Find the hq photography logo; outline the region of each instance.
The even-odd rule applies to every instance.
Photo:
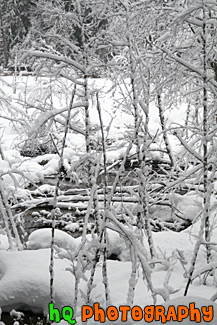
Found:
[[[191,322],[201,323],[203,321],[208,323],[212,321],[214,314],[212,305],[199,308],[196,308],[194,301],[187,306],[183,305],[175,306],[171,305],[167,308],[161,305],[148,305],[143,308],[139,306],[135,306],[131,307],[126,305],[121,305],[117,307],[113,306],[110,306],[105,309],[101,308],[99,303],[94,303],[93,307],[88,305],[83,305],[81,308],[81,322],[86,322],[90,319],[94,320],[95,322],[104,323],[108,320],[111,321],[115,321],[119,319],[121,322],[125,323],[129,320],[138,321],[145,320],[143,321],[147,323],[151,323],[154,321],[158,321],[162,324],[172,321],[176,321],[181,322],[186,319],[187,319]],[[77,324],[76,320],[73,318],[74,312],[72,307],[67,306],[63,307],[61,313],[59,309],[54,307],[54,303],[49,303],[49,320],[58,323],[63,319],[70,324]]]

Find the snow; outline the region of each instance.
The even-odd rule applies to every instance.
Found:
[[[15,311],[30,310],[47,315],[49,299],[49,270],[51,235],[51,229],[38,229],[29,236],[26,250],[20,251],[10,251],[7,237],[3,231],[0,234],[0,307],[4,311]],[[164,231],[153,234],[153,239],[157,254],[151,276],[154,288],[163,289],[164,282],[171,268],[172,272],[168,284],[176,291],[169,297],[173,300],[164,303],[162,297],[157,294],[157,304],[172,305],[187,304],[192,301],[196,303],[196,307],[213,304],[215,311],[215,318],[210,324],[216,325],[217,321],[217,306],[209,300],[216,292],[216,269],[215,276],[208,276],[206,286],[198,276],[191,285],[188,294],[192,297],[183,297],[184,290],[187,282],[185,275],[189,268],[200,225],[200,220],[190,228],[180,232]],[[5,160],[0,159],[0,173],[4,174],[16,169],[39,185],[33,192],[23,188],[30,182],[21,175],[15,174],[18,186],[8,174],[3,177],[8,193],[12,193],[17,200],[25,200],[33,195],[44,196],[53,194],[55,187],[47,184],[40,183],[45,177],[53,175],[57,172],[59,163],[59,154],[47,154],[33,158],[22,157],[19,152],[25,138],[23,131],[17,137],[17,132],[9,121],[1,119],[2,136],[1,141]],[[128,112],[120,110],[120,88],[112,88],[112,84],[105,79],[91,80],[93,93],[101,88],[100,102],[103,109],[103,124],[106,137],[112,144],[108,146],[107,155],[107,162],[111,163],[124,156],[133,128],[133,115]],[[108,229],[108,256],[115,255],[120,261],[108,260],[108,277],[111,301],[114,306],[125,305],[132,268],[130,260],[130,249],[123,238],[114,231]],[[60,257],[56,250],[54,262],[54,279],[55,307],[61,308],[67,305],[73,307],[75,281],[74,276],[70,271],[73,261]],[[12,108],[21,109],[22,104],[17,100],[21,98],[24,89],[29,88],[28,99],[32,104],[36,102],[40,92],[45,95],[49,80],[45,78],[24,77],[19,76],[16,85],[17,93],[14,94],[10,86],[13,82],[13,77],[7,77],[7,84],[3,84],[3,89],[11,98]],[[167,195],[169,201],[173,203],[177,213],[184,219],[196,220],[200,210],[201,199],[194,193],[182,196],[177,194],[171,194]],[[69,172],[72,164],[80,159],[85,151],[85,141],[83,135],[74,133],[67,136],[67,146],[64,152],[64,165]],[[135,290],[134,304],[142,307],[153,304],[152,294],[143,280],[142,269],[138,267],[136,275],[137,284]],[[55,243],[57,250],[65,249],[73,253],[81,242],[81,237],[76,239],[64,231],[55,229]],[[104,290],[102,275],[102,260],[97,265],[91,297],[92,302],[99,302],[105,307]],[[177,123],[184,124],[186,106],[184,103],[181,108],[166,112],[168,127]],[[96,131],[93,139],[101,145],[101,135],[98,114],[94,104],[94,94],[90,114],[92,126]],[[77,323],[81,323],[79,312],[85,301],[80,291],[86,292],[87,284],[85,277],[90,278],[90,269],[84,271],[83,277],[79,283],[78,308]],[[156,133],[159,128],[158,110],[152,102],[150,108],[150,132]],[[195,274],[202,270],[206,262],[205,247],[201,245],[196,264]],[[163,220],[169,220],[171,211],[167,208],[160,210],[154,207],[152,214]],[[54,97],[54,110],[67,106],[67,100],[63,95]],[[169,139],[172,147],[176,153],[180,152],[180,145],[178,139],[169,134]],[[217,256],[216,248],[217,228],[212,233],[212,240],[213,264]],[[92,236],[88,234],[84,249],[91,255],[89,249],[94,242]],[[79,125],[83,123],[81,109],[78,109],[74,125]],[[30,122],[35,121],[39,118],[38,112],[31,110],[28,117]],[[73,223],[66,226],[65,230],[73,232],[78,227],[78,223]],[[55,132],[55,140],[61,140],[64,132]],[[149,252],[146,236],[144,242],[144,252]],[[151,148],[156,149],[158,144],[153,143]],[[131,154],[135,154],[135,146],[132,147]],[[213,223],[215,227],[216,221],[213,212]],[[68,324],[68,322],[62,321],[58,324]],[[162,155],[157,152],[153,156]],[[111,323],[122,324],[118,321]],[[79,206],[86,204],[79,202]],[[184,325],[190,323],[183,321]],[[90,321],[89,325],[96,323]],[[130,321],[126,324],[134,324]],[[16,126],[19,130],[23,128]]]
[[[114,144],[109,147],[106,154],[107,158],[107,163],[112,163],[123,158],[124,158],[128,146],[128,142],[127,142],[123,140],[116,140]],[[129,154],[132,155],[136,153],[136,148],[137,147],[133,146]]]
[[[18,252],[0,250],[0,305],[4,312],[13,309],[20,311],[26,309],[47,314],[49,299],[49,267],[50,249],[46,248],[50,243],[51,229],[41,229],[32,233],[27,244],[29,250]],[[181,250],[187,262],[189,262],[194,244],[194,236],[189,241],[189,234],[185,231],[179,233],[169,232],[164,232],[154,233],[154,241],[160,248],[164,255],[159,254],[159,260],[169,263],[175,250]],[[55,305],[59,308],[68,305],[73,307],[74,277],[66,268],[70,268],[71,261],[64,259],[60,259],[55,253],[54,270]],[[125,261],[112,261],[108,260],[108,275],[112,305],[117,306],[126,304],[126,299],[132,263]],[[182,303],[186,301],[182,296],[186,280],[183,276],[184,271],[180,263],[176,261],[169,285],[177,289],[181,289],[175,295],[179,299],[174,301],[174,305],[176,301]],[[138,281],[136,287],[135,294],[134,305],[144,306],[153,304],[151,293],[147,288],[141,277],[141,270],[139,267],[138,272]],[[210,284],[208,285],[199,285],[198,281],[194,281],[190,288],[189,295],[197,297],[192,301],[205,303],[202,298],[210,299],[212,295],[216,293],[216,288]],[[80,239],[74,239],[69,235],[59,230],[55,230],[56,237],[55,242],[57,246],[67,249],[74,250],[80,244]],[[97,301],[104,306],[102,276],[101,270],[102,264],[100,262],[97,268],[94,280],[95,287],[92,292],[91,297],[92,301]],[[156,268],[152,271],[152,278],[154,287],[159,288],[163,286],[162,280],[166,277],[167,272],[167,268],[156,264]],[[109,230],[110,246],[117,252],[119,237],[115,232]],[[203,265],[205,260],[204,252],[201,251],[196,265]],[[79,319],[79,312],[84,301],[79,293],[78,306],[78,321]],[[86,282],[81,280],[80,285],[80,289],[85,292],[86,288]],[[157,304],[163,303],[162,297],[158,296]],[[89,271],[84,275],[88,277]],[[200,296],[202,300],[198,299]]]
[[[189,193],[183,196],[176,193],[172,193],[172,194],[167,195],[164,197],[168,200],[168,204],[172,204],[173,208],[172,210],[170,206],[154,206],[150,208],[150,212],[154,219],[156,217],[160,220],[165,220],[169,221],[172,220],[176,220],[180,221],[180,217],[181,218],[187,221],[188,220],[196,220],[200,214],[201,208],[201,199],[198,195],[191,193]]]
[[[54,194],[55,192],[55,186],[53,186],[48,184],[44,184],[39,186],[38,186],[36,190],[33,193],[36,195],[43,195]]]
[[[59,166],[59,158],[57,155],[54,157],[45,165],[43,169],[44,171],[44,176],[47,176],[55,174],[58,170]]]
[[[134,118],[131,113],[120,109],[123,105],[118,101],[121,101],[121,83],[114,88],[110,80],[102,79],[89,79],[90,86],[91,84],[93,95],[95,91],[100,90],[100,100],[103,111],[103,122],[106,138],[113,143],[108,147],[107,156],[108,164],[123,157],[125,153],[128,142],[132,135],[134,122]],[[9,114],[13,116],[15,109],[18,117],[27,123],[27,131],[30,125],[37,117],[37,111],[31,108],[25,114],[23,108],[27,102],[34,107],[39,98],[46,101],[48,94],[49,85],[52,81],[52,87],[57,90],[53,99],[54,110],[68,105],[68,96],[65,91],[63,80],[60,80],[56,83],[48,78],[35,78],[31,76],[27,77],[21,75],[16,77],[16,91],[14,94],[11,86],[14,82],[13,77],[4,77],[3,89],[11,98],[13,105]],[[18,168],[35,183],[40,182],[46,176],[54,175],[57,171],[59,162],[59,158],[58,154],[47,154],[31,159],[25,158],[20,155],[17,148],[21,149],[24,143],[25,135],[22,128],[18,125],[16,131],[8,120],[1,119],[3,126],[2,130],[3,135],[1,139],[2,146],[5,158],[9,163],[11,168]],[[77,133],[67,135],[67,146],[64,152],[65,165],[70,164],[78,160],[85,151],[85,139],[84,135]],[[94,95],[90,107],[90,118],[93,129],[98,130],[94,135],[94,141],[101,143],[101,134],[98,113],[96,109]],[[168,117],[168,126],[175,120],[184,123],[186,107],[183,105],[184,109],[175,108],[171,111],[166,112],[166,117]],[[152,102],[150,105],[150,132],[155,134],[159,128],[159,123],[158,110]],[[175,151],[180,151],[179,141],[173,136],[169,135],[171,145]],[[78,107],[75,124],[83,123],[82,111]],[[62,132],[54,132],[54,139],[61,141],[63,134]],[[4,160],[4,165],[2,170],[8,171],[9,167]],[[10,177],[7,180],[7,186],[12,185],[13,182]],[[40,165],[43,160],[48,161],[44,166]],[[19,183],[22,176],[15,175]],[[135,154],[134,146],[129,154]],[[153,150],[153,156],[158,156],[157,152]],[[22,180],[22,184],[27,184],[27,180]],[[154,142],[151,147],[155,148],[156,144]],[[69,81],[67,85],[69,89],[71,85]],[[21,98],[25,95],[28,98]],[[19,136],[16,135],[19,130]]]
[[[9,164],[12,164],[19,163],[21,160],[22,159],[19,151],[15,149],[9,150],[11,149],[7,150],[6,151],[4,154],[4,156],[5,160],[9,162]]]
[[[42,249],[44,250],[19,251],[0,251],[0,279],[0,305],[3,311],[20,310],[30,310],[34,312],[47,314],[49,301],[49,271],[50,249]],[[55,302],[58,307],[69,304],[69,302],[73,301],[73,289],[69,290],[74,287],[74,278],[71,273],[64,270],[69,265],[69,261],[56,259],[54,268],[56,275],[54,282],[55,294]]]
[[[114,255],[121,260],[129,260],[129,249],[127,249],[125,240],[121,237],[120,237],[118,233],[109,229],[107,231],[108,239],[107,248],[109,257]],[[32,250],[44,249],[45,248],[50,248],[51,244],[51,228],[44,228],[42,229],[36,230],[30,234],[27,243],[27,249]],[[82,237],[74,238],[65,232],[55,228],[55,238],[54,243],[59,247],[73,252],[80,245]],[[94,240],[90,234],[86,236],[88,242],[91,243],[92,239],[94,243]],[[74,227],[70,225],[65,227],[66,230],[74,231]],[[77,224],[76,225],[77,228]]]
[[[7,234],[4,234],[0,233],[0,250],[7,250],[9,247],[8,239],[6,235]]]
[[[45,229],[40,229],[35,231],[30,234],[27,244],[27,248],[30,250],[34,250],[46,248],[50,248],[51,244],[51,228],[43,228]],[[65,232],[57,229],[55,229],[55,238],[54,242],[58,247],[67,249],[68,250],[75,250],[76,244],[76,239],[75,239],[71,236]]]
[[[48,310],[49,296],[49,263],[50,249],[41,249],[39,250],[16,252],[10,252],[0,251],[1,262],[0,269],[1,278],[0,285],[0,304],[3,311],[14,309],[19,310],[23,310],[28,309],[46,314]],[[65,269],[71,265],[66,259],[60,260],[56,258],[54,264],[55,270],[54,284],[55,292],[55,306],[62,309],[62,306],[72,306],[73,298],[74,276]],[[108,265],[109,281],[111,294],[112,304],[116,306],[126,303],[126,296],[128,285],[128,280],[131,269],[131,262],[123,262],[109,261]],[[140,278],[137,284],[136,292],[135,305],[144,306],[153,304],[151,296],[147,291],[146,287],[141,278]],[[172,304],[177,305],[186,303],[190,300],[196,303],[198,307],[202,305],[211,304],[212,303],[201,298],[206,295],[201,292],[202,295],[200,299],[196,294],[194,298],[188,298],[179,297],[175,300],[171,302],[167,302],[165,306]],[[99,302],[99,298],[103,307],[103,301],[100,297],[103,290],[101,280],[101,271],[99,266],[96,273],[94,282],[96,286],[93,291],[92,299]],[[85,284],[82,282],[81,288],[85,291]],[[80,310],[82,301],[81,296],[78,310]],[[214,304],[216,311],[217,305]]]
[[[16,310],[12,309],[10,313],[10,316],[17,319],[18,320],[19,320],[25,315],[21,312],[17,312]]]
[[[66,229],[64,230],[67,230],[71,232],[74,232],[79,229],[79,224],[74,222],[72,223],[67,224],[64,228]]]
[[[8,173],[8,172],[10,169],[9,163],[7,161],[0,159],[0,174],[2,175],[6,173]]]

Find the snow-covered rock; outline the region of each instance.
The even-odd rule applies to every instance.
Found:
[[[51,194],[52,196],[55,192],[55,189],[56,187],[52,185],[48,184],[44,184],[39,186],[38,186],[36,190],[33,193],[36,195],[46,195]]]
[[[27,244],[27,248],[30,250],[34,250],[46,248],[50,248],[51,246],[51,237],[52,229],[50,228],[45,228],[34,231],[30,235]],[[67,250],[74,250],[77,245],[76,244],[76,240],[71,236],[65,232],[57,229],[55,229],[55,236],[54,243],[61,248],[63,248]]]
[[[56,154],[55,156],[53,156],[51,160],[48,161],[43,167],[44,171],[43,169],[44,176],[47,176],[52,175],[58,172],[59,166],[59,158]]]

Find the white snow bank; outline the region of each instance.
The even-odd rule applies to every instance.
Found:
[[[112,255],[123,261],[129,260],[129,249],[127,249],[125,240],[121,237],[120,237],[118,233],[107,228],[108,239],[107,246],[108,257],[110,258]],[[35,231],[31,233],[27,242],[27,248],[30,250],[42,249],[46,248],[50,248],[51,244],[51,228],[40,229]],[[74,251],[76,247],[80,245],[82,237],[74,238],[70,235],[63,231],[55,229],[55,238],[54,243],[61,248]],[[87,241],[90,243],[92,239],[92,235],[87,235]]]
[[[18,310],[30,310],[34,312],[47,314],[48,310],[48,305],[50,301],[49,294],[49,272],[50,250],[44,249],[45,250],[29,251],[0,251],[0,306],[3,311],[9,311],[13,309]],[[64,269],[71,264],[66,260],[55,259],[54,268],[54,287],[55,305],[59,308],[73,302],[74,296],[74,278],[72,274]]]
[[[30,250],[35,250],[47,248],[50,248],[51,244],[51,228],[43,228],[45,229],[40,229],[35,231],[30,234],[27,244],[27,248]],[[67,250],[75,250],[76,246],[76,240],[71,236],[65,232],[57,229],[55,229],[55,236],[54,243],[61,248],[63,248]]]
[[[159,232],[153,233],[153,239],[157,255],[156,261],[162,261],[162,264],[156,263],[156,270],[161,270],[163,266],[168,264],[166,263],[177,256],[177,261],[174,267],[174,271],[172,273],[170,281],[175,288],[179,288],[179,286],[185,286],[184,270],[180,263],[178,259],[182,254],[183,259],[186,263],[185,267],[188,271],[192,257],[196,241],[196,238],[185,231],[180,232],[166,231]],[[205,249],[203,245],[201,245],[196,262],[196,268],[202,267],[206,261],[206,254]],[[148,244],[146,239],[144,244],[148,252],[149,251]],[[180,274],[180,278],[178,282],[177,280],[178,274]]]
[[[201,198],[195,194],[187,194],[183,196],[184,195],[174,194],[173,192],[171,200],[174,204],[177,211],[176,211],[178,215],[180,214],[182,218],[192,220],[199,217],[201,212]]]
[[[182,221],[183,219],[187,221],[188,220],[193,220],[197,219],[201,212],[201,198],[195,194],[190,194],[180,195],[176,193],[171,194],[167,195],[168,203],[169,203],[173,206],[172,210],[170,206],[160,205],[150,207],[150,213],[153,218],[157,218],[164,221],[175,220]]]
[[[23,310],[27,309],[35,312],[47,314],[48,310],[48,303],[50,302],[49,293],[49,272],[50,250],[49,249],[38,250],[10,252],[0,251],[0,307],[5,311],[9,311],[12,309],[19,310]],[[71,264],[69,260],[55,258],[54,263],[54,279],[55,307],[60,309],[64,306],[71,306],[73,309],[74,297],[74,277],[70,272],[66,270]],[[129,262],[108,261],[108,273],[109,287],[112,305],[117,306],[126,304],[127,295],[132,264]],[[141,268],[138,268],[138,281],[136,286],[134,304],[144,308],[145,306],[153,304],[151,294],[143,280]],[[102,262],[98,263],[94,279],[94,283],[90,301],[99,302],[102,307],[105,307],[104,294],[104,286],[102,276]],[[206,286],[199,286],[200,294],[197,290],[198,286],[191,285],[190,294],[196,296],[205,296],[210,297],[217,289]],[[163,280],[167,272],[153,272],[153,281],[155,287],[163,287]],[[84,300],[79,290],[77,311],[78,317],[77,321],[80,325],[79,319],[82,305],[84,304]],[[86,282],[81,279],[78,287],[86,294]],[[175,268],[175,278],[176,282],[182,282],[181,275]],[[85,276],[90,277],[90,271],[86,271]],[[157,304],[162,304],[158,298]],[[134,324],[130,320],[127,324]],[[118,321],[113,324],[122,324]],[[199,301],[195,297],[194,302]],[[106,324],[111,324],[111,322],[106,322]],[[183,295],[180,292],[176,294]],[[89,323],[94,324],[94,321]],[[171,304],[173,301],[167,303]],[[214,325],[215,323],[209,323]]]
[[[126,244],[126,242],[123,237],[119,236],[117,232],[110,229],[107,229],[107,242],[106,246],[107,250],[107,255],[108,259],[118,259],[121,261],[129,261],[130,259],[130,253],[129,249]],[[89,233],[86,237],[90,247],[91,246],[91,242],[93,239],[93,246],[95,243],[95,241]],[[81,243],[82,237],[79,237],[75,239],[75,241],[77,246]]]
[[[48,314],[48,305],[50,301],[49,294],[49,283],[50,279],[49,274],[50,250],[45,249],[41,250],[21,251],[7,252],[9,251],[0,251],[0,306],[3,311],[9,311],[13,309],[20,311],[30,310],[37,313]],[[73,309],[74,295],[74,277],[71,272],[67,271],[66,268],[69,268],[71,263],[65,259],[59,259],[55,258],[54,263],[54,279],[55,307],[61,309],[65,306],[71,306]],[[111,282],[111,291],[112,299],[116,305],[125,301],[128,285],[128,281],[131,269],[129,261],[124,263],[120,262],[108,261],[108,266],[109,278]],[[91,295],[91,299],[95,302],[99,302],[103,307],[104,301],[104,286],[102,280],[102,273],[101,264],[99,262],[94,279],[94,285]],[[81,309],[81,305],[85,303],[79,292],[78,301],[78,314]],[[79,287],[82,291],[86,293],[86,283],[81,279]],[[138,280],[144,289],[146,286],[142,283],[142,279]],[[84,274],[90,276],[89,271]],[[150,294],[146,296],[150,298]]]

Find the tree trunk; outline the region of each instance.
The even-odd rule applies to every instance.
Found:
[[[0,9],[0,27],[2,39],[3,44],[4,60],[4,66],[7,67],[8,65],[8,46],[5,34],[3,19],[1,8]]]
[[[203,210],[205,222],[205,239],[208,243],[210,240],[210,222],[209,218],[210,210],[210,195],[209,191],[208,168],[208,142],[207,138],[208,132],[208,97],[207,86],[208,82],[207,77],[207,55],[206,51],[207,47],[206,40],[206,22],[205,5],[203,5],[203,26],[202,41],[203,63],[203,72],[204,70],[203,79],[203,179],[204,197],[203,201],[204,205],[204,212]],[[207,254],[207,263],[210,263],[211,253],[209,245],[206,246]]]

